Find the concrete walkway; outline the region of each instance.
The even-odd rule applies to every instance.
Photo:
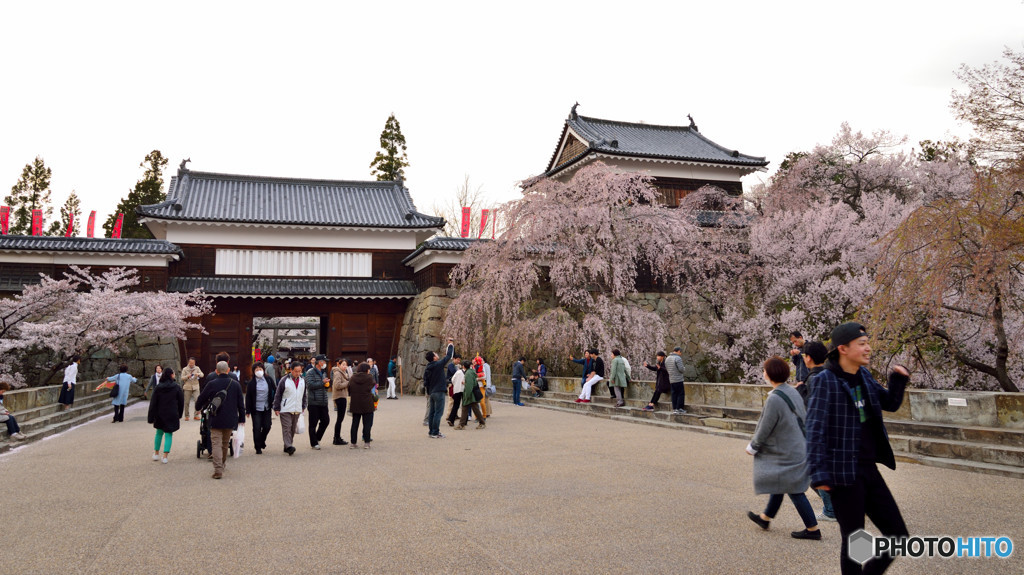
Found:
[[[299,450],[293,458],[283,454],[279,423],[275,420],[267,453],[229,460],[224,480],[211,480],[212,464],[194,457],[199,422],[187,422],[176,436],[169,465],[150,461],[153,431],[145,422],[147,403],[128,407],[125,424],[110,424],[109,416],[1,456],[3,538],[0,542],[0,573],[132,573],[147,574],[236,573],[786,573],[825,574],[838,572],[839,536],[836,524],[823,524],[823,542],[793,541],[788,533],[803,526],[788,500],[768,533],[761,531],[744,517],[747,510],[760,510],[766,498],[752,494],[750,457],[743,452],[745,441],[501,404],[485,430],[454,431],[442,422],[447,439],[429,440],[422,420],[426,399],[407,396],[397,401],[380,401],[372,450],[330,446],[312,452],[306,436],[297,437]],[[896,472],[884,471],[913,533],[923,535],[1010,536],[1018,547],[1010,559],[900,559],[888,573],[1024,573],[1024,524],[1021,520],[1024,481],[901,463]]]

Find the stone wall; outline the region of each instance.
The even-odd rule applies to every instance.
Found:
[[[422,388],[422,377],[426,362],[423,356],[426,350],[443,351],[442,331],[446,311],[456,293],[454,289],[432,287],[419,294],[410,304],[406,312],[400,337],[399,352],[403,365],[404,389],[406,393],[420,393]],[[643,309],[655,312],[666,319],[667,338],[662,351],[670,352],[676,345],[682,347],[687,379],[695,381],[713,381],[720,376],[702,349],[711,336],[701,329],[708,322],[706,313],[688,308],[679,294],[665,293],[641,293],[630,296],[630,300]],[[629,358],[636,374],[645,372],[641,364],[645,359],[653,362],[654,355],[658,350],[650,350],[650,358]]]
[[[127,341],[125,353],[115,354],[106,350],[102,350],[91,357],[83,359],[79,369],[79,379],[99,379],[108,377],[118,372],[118,367],[122,362],[128,365],[128,373],[140,379],[151,376],[155,369],[156,365],[169,366],[179,371],[182,365],[177,338],[162,336],[134,336]]]
[[[443,349],[441,335],[446,311],[455,294],[455,290],[436,287],[431,287],[422,292],[410,303],[405,316],[400,334],[399,353],[402,363],[402,379],[404,383],[404,393],[422,393],[422,380],[426,362],[424,355],[428,349],[440,353]]]

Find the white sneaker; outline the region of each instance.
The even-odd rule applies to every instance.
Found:
[[[168,459],[165,457],[161,459],[161,463],[163,464],[167,464],[168,463]]]
[[[154,454],[153,456],[152,454],[152,460],[154,461],[158,461],[160,459],[158,455]]]
[[[17,440],[23,440],[27,439],[27,436],[19,432],[12,435],[10,437]]]
[[[816,517],[818,521],[829,522],[837,522],[837,519],[834,517],[830,517],[826,515],[822,512],[823,513],[819,513]]]

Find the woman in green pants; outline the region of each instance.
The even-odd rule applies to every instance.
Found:
[[[185,407],[183,389],[176,383],[174,370],[168,367],[164,369],[160,380],[154,391],[149,405],[148,422],[152,424],[156,430],[154,445],[153,461],[161,461],[166,465],[172,442],[172,434],[179,429],[181,416]],[[163,456],[160,457],[161,440],[163,444]]]

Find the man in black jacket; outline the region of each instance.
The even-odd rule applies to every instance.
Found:
[[[455,356],[453,341],[450,337],[448,340],[446,357],[438,358],[437,352],[429,351],[425,353],[425,358],[428,362],[424,372],[424,388],[429,397],[428,418],[429,428],[428,437],[433,438],[445,438],[440,432],[440,423],[444,409],[447,389],[447,383],[445,366]]]
[[[307,407],[309,415],[308,433],[311,447],[316,450],[321,450],[320,443],[330,423],[329,406],[329,400],[327,390],[330,380],[326,373],[327,359],[325,355],[317,355],[312,366],[305,373],[304,378],[308,400]]]
[[[222,478],[228,451],[231,435],[238,425],[245,423],[245,405],[240,384],[228,375],[230,368],[226,361],[219,361],[216,366],[216,378],[208,382],[196,401],[196,410],[202,410],[219,396],[220,400],[216,412],[209,421],[211,437],[214,472],[212,478],[217,479]]]

